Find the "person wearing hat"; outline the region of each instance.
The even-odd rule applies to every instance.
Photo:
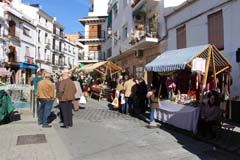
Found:
[[[40,126],[41,124],[43,128],[47,128],[51,127],[48,123],[48,118],[50,115],[54,99],[55,99],[55,88],[51,80],[51,75],[49,72],[45,72],[44,77],[45,78],[38,83],[37,92],[37,96],[40,102],[40,106],[38,116],[38,123]]]
[[[65,128],[72,127],[73,123],[72,120],[72,116],[73,100],[75,100],[75,95],[77,91],[73,81],[69,78],[69,74],[68,71],[63,71],[62,78],[64,79],[60,82],[59,86],[59,90],[58,97],[60,106],[62,113],[63,119],[63,123],[64,125],[60,127]]]

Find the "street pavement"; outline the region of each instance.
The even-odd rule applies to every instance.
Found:
[[[240,159],[237,155],[230,152],[227,152],[210,144],[198,141],[190,136],[183,134],[177,130],[173,130],[167,127],[163,127],[152,129],[146,127],[147,123],[143,121],[128,115],[122,114],[116,111],[109,110],[107,101],[102,100],[98,101],[93,99],[89,99],[87,105],[82,105],[82,109],[76,112],[73,112],[74,123],[73,127],[66,129],[60,128],[59,119],[54,120],[52,128],[43,128],[37,125],[36,118],[32,117],[31,112],[24,110],[19,111],[21,118],[22,119],[5,125],[0,125],[0,160],[147,160],[193,160],[197,159],[216,160],[225,160]],[[34,144],[18,144],[18,136],[29,135],[39,135],[40,133],[46,137],[46,142],[37,142]],[[30,139],[29,143],[34,142],[35,141]],[[53,110],[57,113],[57,108]]]
[[[128,115],[122,114],[116,111],[109,110],[107,101],[97,101],[90,98],[86,106],[84,104],[85,109],[82,109],[74,113],[74,126],[69,129],[61,129],[57,123],[55,128],[69,152],[73,160],[77,159],[82,160],[147,160],[188,160],[202,159],[211,160],[240,159],[240,158],[233,154],[222,150],[210,144],[198,141],[188,136],[173,130],[163,127],[152,129],[147,128],[147,123],[136,118],[131,117]]]

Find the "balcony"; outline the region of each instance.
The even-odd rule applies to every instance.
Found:
[[[51,64],[51,62],[50,58],[48,58],[44,60],[45,64]]]
[[[55,45],[53,48],[53,52],[54,51],[57,53],[61,52],[61,50],[59,46]]]
[[[36,57],[35,60],[36,63],[40,63],[45,62],[43,61],[45,60],[40,57]]]
[[[11,40],[15,40],[19,42],[20,42],[20,32],[9,32],[7,36],[7,38]]]
[[[104,52],[96,51],[88,51],[90,52],[85,52],[81,53],[78,57],[78,61],[81,62],[96,62],[104,60],[104,56],[105,54]]]
[[[34,62],[34,58],[29,56],[25,56],[25,61],[23,61],[29,64],[33,64]]]
[[[45,41],[45,48],[49,50],[51,49],[51,45],[50,41]]]
[[[84,31],[80,32],[80,37],[79,41],[85,44],[86,43],[91,43],[95,42],[99,43],[104,42],[106,38],[105,33],[105,31],[103,30],[99,31]]]
[[[134,30],[136,31],[132,33],[128,43],[132,45],[132,49],[144,49],[149,48],[158,43],[159,39],[157,35],[157,32],[155,31],[150,31],[138,30]]]

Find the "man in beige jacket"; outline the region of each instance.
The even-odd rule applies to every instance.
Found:
[[[134,78],[130,79],[125,82],[123,87],[125,92],[125,108],[122,108],[122,112],[126,112],[124,113],[128,114],[130,110],[131,113],[133,113],[133,95],[132,91],[133,93],[133,88],[136,84],[134,79],[132,79]]]
[[[65,71],[62,76],[63,80],[60,82],[59,87],[59,95],[58,95],[60,106],[62,112],[63,120],[64,125],[60,127],[65,128],[72,127],[73,124],[72,117],[73,100],[75,100],[75,95],[77,91],[73,81],[69,78],[69,75],[67,71]]]
[[[44,79],[42,80],[38,83],[37,92],[37,96],[40,102],[40,107],[38,115],[38,123],[40,126],[41,124],[43,128],[47,128],[51,127],[48,123],[48,118],[51,112],[52,107],[54,99],[55,99],[55,89],[53,84],[51,80],[50,81],[51,75],[51,74],[47,72],[44,75]]]

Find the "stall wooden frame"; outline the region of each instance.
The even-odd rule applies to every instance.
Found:
[[[203,101],[204,91],[206,89],[206,85],[208,76],[208,72],[211,70],[213,74],[214,82],[214,86],[216,89],[217,85],[216,80],[216,76],[221,73],[232,68],[231,64],[230,63],[224,56],[214,45],[210,44],[207,45],[202,47],[204,48],[198,53],[194,54],[194,56],[189,59],[187,59],[187,61],[182,68],[180,67],[175,69],[175,64],[172,64],[174,67],[166,71],[165,72],[170,72],[184,69],[188,67],[190,70],[192,67],[192,61],[196,58],[201,58],[206,59],[205,73],[201,73],[203,76],[203,80],[200,97],[200,103],[201,105]],[[156,68],[164,66],[165,65],[159,64],[159,66],[153,66]],[[148,68],[152,68],[151,63],[147,64],[147,66],[149,65],[150,67]],[[177,53],[178,51],[179,50],[174,50],[174,53]],[[180,49],[182,50],[180,51],[184,53],[184,49]],[[163,56],[167,57],[167,53]],[[161,58],[161,54],[160,56],[155,59],[160,58]],[[159,89],[159,97],[161,91]],[[156,65],[157,60],[155,63],[154,65]],[[163,73],[165,71],[161,72],[159,73]],[[168,51],[166,52],[170,52],[172,51]]]

